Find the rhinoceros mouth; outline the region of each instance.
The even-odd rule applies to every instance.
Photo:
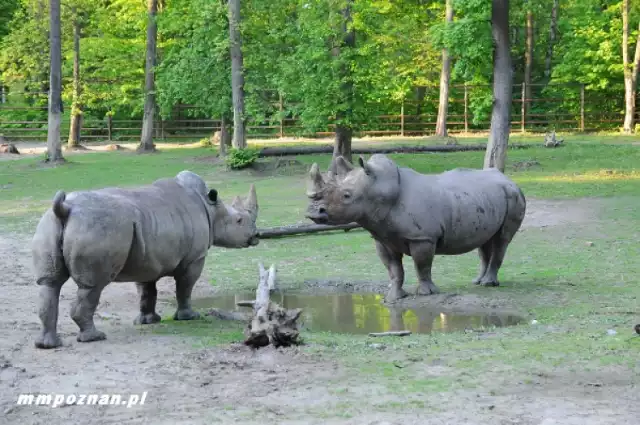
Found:
[[[328,224],[329,220],[329,218],[327,214],[317,214],[311,215],[313,214],[307,214],[306,217],[307,218],[311,220],[316,224]]]

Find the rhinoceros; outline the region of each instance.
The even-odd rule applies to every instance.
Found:
[[[432,279],[432,263],[435,255],[459,255],[478,249],[481,264],[480,272],[473,283],[488,286],[499,286],[498,273],[509,244],[520,227],[525,216],[526,202],[523,192],[516,184],[495,168],[480,170],[458,168],[434,175],[421,174],[410,168],[400,167],[384,154],[374,154],[366,161],[360,156],[359,167],[355,167],[341,156],[335,158],[326,174],[322,175],[316,162],[312,165],[308,176],[307,193],[309,201],[306,217],[317,224],[344,224],[356,222],[369,232],[375,241],[378,256],[387,269],[390,280],[389,290],[385,298],[388,303],[394,302],[409,295],[402,287],[404,282],[403,255],[411,256],[419,279],[416,295],[428,295],[440,292]]]
[[[36,280],[40,288],[39,316],[42,323],[42,332],[35,342],[36,348],[52,348],[62,345],[57,333],[58,306],[61,287],[71,276],[78,286],[77,298],[71,310],[71,317],[80,329],[76,341],[87,342],[106,339],[105,333],[96,329],[93,318],[102,290],[112,282],[136,282],[140,299],[139,314],[133,324],[151,324],[162,320],[155,310],[157,295],[156,281],[167,275],[175,279],[177,309],[173,317],[177,320],[192,320],[201,316],[191,308],[192,288],[200,276],[210,247],[245,248],[258,244],[256,221],[258,210],[255,186],[251,185],[248,197],[243,200],[237,196],[229,207],[222,202],[216,189],[209,189],[199,175],[185,170],[170,178],[163,178],[145,186],[127,189],[112,187],[95,190],[70,192],[58,191],[53,198],[52,206],[44,213],[38,224],[32,240],[32,254]]]

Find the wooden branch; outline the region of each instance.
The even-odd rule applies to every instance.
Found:
[[[452,145],[420,145],[398,146],[374,147],[356,147],[352,148],[352,154],[400,153],[440,152],[482,151],[486,151],[486,144],[469,144],[467,145],[456,144]],[[266,147],[260,150],[259,157],[286,156],[316,154],[329,154],[333,152],[333,145],[321,145],[319,146],[287,147]],[[529,145],[517,144],[509,144],[508,148],[526,148],[530,147]]]
[[[327,231],[340,230],[348,231],[354,229],[358,229],[362,227],[356,223],[348,223],[350,224],[338,225],[303,224],[283,226],[261,229],[258,230],[258,238],[263,239],[274,238],[298,234],[307,234]]]
[[[411,335],[411,331],[404,330],[406,331],[392,331],[377,333],[369,333],[370,338],[371,337],[375,337],[394,336],[399,336],[399,337]]]
[[[245,330],[245,344],[257,348],[263,347],[270,344],[276,347],[283,346],[288,346],[299,343],[298,339],[299,333],[296,323],[302,312],[301,309],[286,310],[270,300],[270,296],[271,288],[275,288],[276,275],[275,274],[275,265],[272,265],[269,270],[266,270],[261,262],[259,265],[259,282],[256,291],[256,299],[253,303],[253,317]]]
[[[218,318],[222,320],[245,321],[251,318],[248,314],[240,312],[231,311],[227,311],[215,308],[210,308],[205,314],[205,315],[214,317]]]

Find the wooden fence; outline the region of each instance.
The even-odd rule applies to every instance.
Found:
[[[511,124],[513,132],[544,132],[554,129],[558,131],[583,132],[618,129],[622,124],[624,114],[623,93],[605,93],[586,90],[582,84],[531,85],[531,99],[525,99],[526,87],[522,83],[513,86],[513,99]],[[435,133],[439,87],[430,87],[422,89],[422,95],[400,101],[390,101],[380,108],[390,112],[377,115],[356,131],[358,135],[381,136],[421,136]],[[475,85],[453,85],[450,90],[450,101],[447,127],[450,134],[486,132],[490,126],[490,102],[486,105],[486,100],[490,95],[490,87]],[[47,124],[47,106],[15,105],[11,100],[12,93],[3,93],[0,97],[0,133],[6,140],[42,140],[46,138]],[[221,121],[217,119],[190,118],[188,112],[198,112],[198,107],[190,105],[176,105],[171,120],[164,120],[159,117],[155,120],[155,139],[169,141],[186,141],[206,138],[220,129]],[[260,123],[253,119],[248,120],[248,135],[252,138],[271,138],[295,136],[312,137],[324,137],[333,135],[334,124],[330,124],[320,131],[305,131],[298,117],[285,115],[279,112],[285,110],[286,101],[281,96],[278,101],[271,104],[269,117]],[[122,142],[139,140],[142,126],[141,119],[121,120],[108,116],[101,120],[85,119],[82,124],[81,139],[85,141],[93,140]],[[64,138],[69,133],[69,118],[63,120],[61,130]],[[478,109],[473,102],[485,98],[485,106]],[[40,105],[46,104],[46,92],[40,98]],[[483,110],[480,115],[473,113],[479,109]],[[15,116],[30,117],[16,120]]]

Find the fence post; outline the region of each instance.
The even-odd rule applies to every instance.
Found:
[[[107,115],[107,123],[108,141],[110,142],[112,141],[112,137],[113,125],[112,117],[111,115]]]
[[[402,98],[401,103],[401,114],[400,116],[401,120],[400,124],[401,128],[400,129],[400,133],[401,137],[404,137],[404,129],[405,125],[404,120],[404,98]]]
[[[526,83],[524,82],[522,83],[521,98],[521,133],[525,133],[526,117],[526,98],[525,100],[526,92]]]
[[[466,82],[465,81],[464,88],[464,128],[465,134],[468,133],[468,87]]]
[[[283,109],[284,111],[283,102],[283,98],[282,93],[279,93],[279,110],[280,114],[279,121],[279,137],[282,138],[284,137],[284,126]]]
[[[585,112],[584,108],[585,104],[585,85],[581,83],[580,90],[580,131],[583,132],[585,131]]]

